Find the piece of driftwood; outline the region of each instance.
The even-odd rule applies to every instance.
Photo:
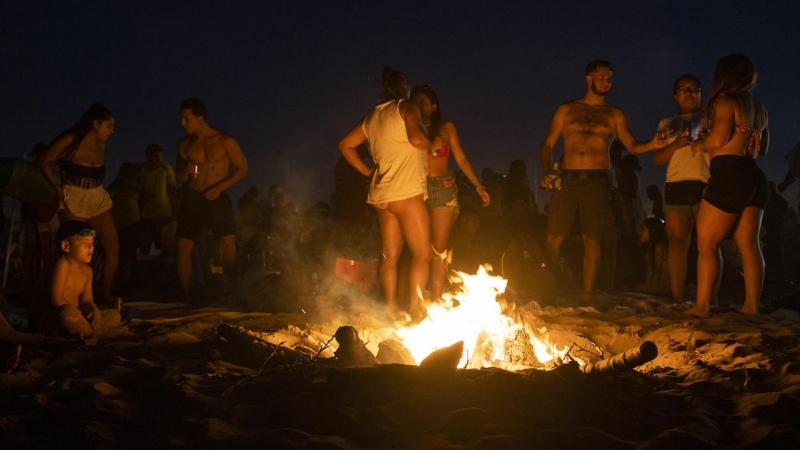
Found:
[[[218,336],[225,338],[232,345],[239,357],[243,358],[248,364],[255,368],[263,367],[267,361],[270,366],[291,366],[310,362],[315,355],[298,351],[282,346],[273,344],[262,339],[242,327],[238,327],[223,323],[217,327]]]
[[[594,363],[583,366],[582,371],[587,374],[590,373],[604,373],[621,372],[631,370],[655,358],[658,354],[658,350],[655,344],[651,341],[646,341],[638,346],[616,355],[610,358],[598,361]]]
[[[387,339],[378,344],[378,352],[376,356],[377,360],[382,364],[403,364],[416,366],[417,364],[410,352],[403,344],[393,339]]]

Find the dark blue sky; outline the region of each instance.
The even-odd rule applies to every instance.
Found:
[[[333,188],[332,167],[339,154],[335,143],[378,99],[381,67],[388,64],[406,72],[414,84],[430,83],[438,90],[444,117],[456,122],[467,154],[476,170],[489,166],[504,173],[513,159],[521,159],[538,172],[538,149],[557,104],[584,95],[583,67],[591,58],[610,59],[614,66],[614,86],[607,99],[627,112],[636,137],[649,140],[659,119],[675,112],[670,83],[682,72],[696,73],[708,89],[716,57],[735,52],[750,55],[760,74],[755,92],[768,108],[773,139],[769,155],[758,162],[773,180],[785,174],[784,153],[799,140],[800,98],[799,13],[760,3],[733,1],[695,2],[496,2],[473,6],[436,2],[291,1],[225,2],[115,2],[17,2],[0,8],[0,125],[3,156],[23,156],[36,142],[47,141],[74,122],[93,101],[103,101],[116,115],[116,132],[107,145],[107,160],[112,176],[121,162],[144,160],[144,147],[152,141],[164,146],[166,159],[174,163],[175,146],[183,133],[179,123],[179,103],[187,97],[201,97],[209,105],[209,123],[236,136],[250,163],[250,173],[233,194],[238,197],[249,185],[264,188],[276,181],[302,206],[327,197]],[[643,184],[663,183],[664,169],[654,167],[649,155],[643,156]]]

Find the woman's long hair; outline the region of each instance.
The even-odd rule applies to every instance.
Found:
[[[411,96],[412,98],[418,94],[423,94],[430,100],[431,104],[437,105],[437,108],[433,112],[431,118],[431,123],[427,130],[431,136],[437,136],[442,122],[441,107],[439,103],[438,96],[435,90],[429,85],[423,85],[421,86],[415,86],[411,91]]]
[[[81,143],[86,136],[93,128],[94,121],[102,122],[113,118],[112,112],[101,103],[97,102],[92,104],[77,122],[72,126],[57,136],[51,143],[52,144],[64,136],[69,134],[73,135],[73,140],[67,150],[66,155],[61,159],[69,160],[73,157]]]
[[[382,77],[382,97],[383,101],[388,101],[407,97],[408,91],[408,79],[405,74],[396,70],[390,66],[386,66],[383,70]]]
[[[746,56],[742,54],[732,54],[719,58],[716,63],[715,70],[712,80],[712,93],[707,106],[705,115],[707,125],[710,129],[714,123],[716,103],[723,96],[745,92],[749,92],[756,84],[757,75],[756,70],[751,60]]]

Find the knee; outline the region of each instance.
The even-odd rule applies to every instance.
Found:
[[[60,324],[73,324],[77,322],[83,318],[82,312],[78,309],[72,306],[68,305],[63,305],[58,308],[58,316]]]
[[[698,253],[703,254],[716,254],[719,249],[719,243],[711,241],[698,239],[697,246]]]
[[[689,241],[688,237],[681,235],[677,235],[669,234],[668,237],[669,246],[670,250],[674,250],[679,252],[683,252],[688,251],[689,245]]]
[[[600,241],[599,237],[595,236],[591,236],[585,235],[582,238],[585,248],[590,249],[599,249],[600,247]]]
[[[102,310],[102,318],[105,325],[113,327],[118,325],[121,321],[121,316],[120,312],[115,309]]]
[[[400,256],[399,252],[389,251],[383,251],[381,263],[382,267],[387,267],[396,266]]]
[[[427,246],[422,248],[417,249],[412,252],[412,255],[415,260],[419,260],[428,261],[431,259],[433,247],[431,246]]]

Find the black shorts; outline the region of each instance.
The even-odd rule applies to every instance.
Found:
[[[176,237],[197,241],[205,227],[217,237],[236,235],[236,226],[232,204],[227,192],[223,192],[213,201],[206,200],[203,192],[186,189],[181,197],[177,221]]]
[[[710,168],[710,178],[703,198],[709,203],[722,211],[733,214],[740,214],[747,206],[754,206],[763,210],[769,199],[769,185],[765,175],[751,157],[731,155],[720,155],[711,159]]]
[[[608,170],[564,170],[561,189],[552,194],[548,215],[547,230],[547,235],[567,236],[572,233],[576,215],[579,220],[582,234],[593,237],[599,237],[603,231],[603,226],[611,217],[610,197],[611,187]]]

